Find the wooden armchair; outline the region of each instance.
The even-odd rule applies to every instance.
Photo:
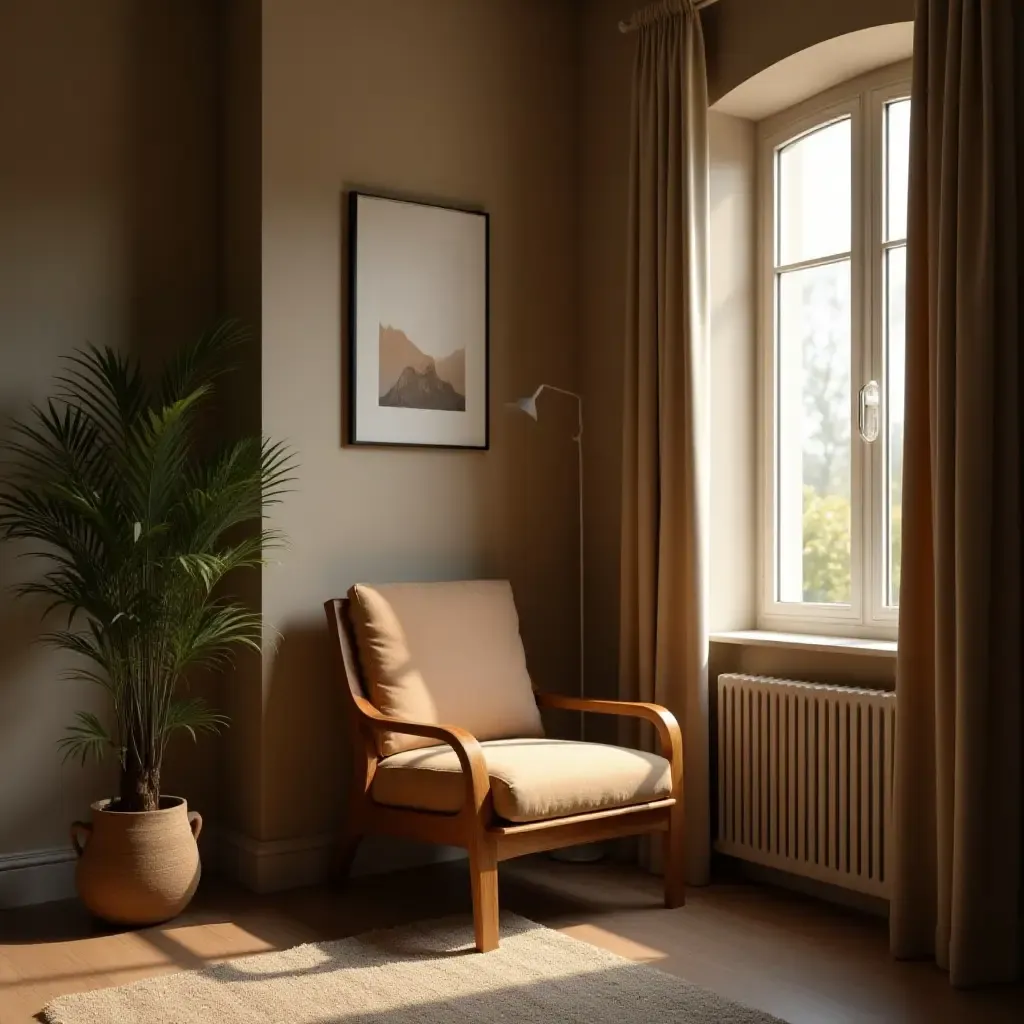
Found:
[[[498,862],[518,856],[578,844],[659,831],[664,833],[665,905],[671,908],[684,904],[683,860],[682,741],[679,727],[672,713],[655,704],[583,699],[535,692],[536,706],[649,720],[658,732],[664,761],[656,755],[606,745],[537,739],[481,741],[459,725],[407,720],[383,714],[369,698],[352,611],[352,599],[334,599],[325,604],[329,627],[337,645],[352,733],[355,762],[347,827],[343,842],[342,869],[346,877],[360,841],[366,835],[377,834],[466,848],[469,857],[476,946],[481,953],[498,947]],[[567,765],[594,756],[596,765],[587,776],[600,775],[602,759],[611,757],[628,778],[618,780],[617,805],[552,817],[552,806],[519,814],[544,813],[538,820],[510,820],[498,811],[515,797],[516,770],[529,775],[529,769],[516,766],[538,762],[553,752]],[[386,734],[429,745],[382,757],[381,739]],[[645,780],[637,783],[631,756],[644,760]],[[525,779],[521,788],[529,798],[530,780]],[[534,783],[544,773],[534,769]]]

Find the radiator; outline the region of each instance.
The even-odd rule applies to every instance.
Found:
[[[887,897],[895,706],[895,694],[724,673],[718,677],[718,824],[716,850],[732,856],[879,897]]]

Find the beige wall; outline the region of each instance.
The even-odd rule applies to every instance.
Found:
[[[756,578],[750,567],[756,565],[756,517],[751,514],[757,500],[756,453],[757,362],[755,341],[756,133],[753,122],[713,112],[709,114],[710,196],[710,321],[711,325],[710,480],[711,521],[709,525],[710,565],[708,627],[713,631],[748,628],[756,615]]]
[[[913,20],[915,0],[722,0],[702,12],[708,60],[709,99],[713,103],[747,79],[788,56],[828,39],[873,26]]]
[[[589,409],[587,567],[591,583],[588,587],[588,683],[595,692],[614,693],[617,673],[622,333],[625,315],[625,215],[628,180],[628,142],[633,40],[618,33],[615,25],[640,5],[632,0],[589,0],[582,8],[581,43],[580,320],[583,330],[580,373]],[[753,627],[755,610],[754,518],[739,515],[743,501],[755,498],[753,395],[754,307],[752,252],[746,229],[751,223],[752,127],[737,119],[712,113],[709,127],[712,165],[712,445],[714,450],[711,591],[713,629]],[[714,102],[738,84],[794,52],[835,36],[874,25],[913,18],[913,0],[865,0],[861,4],[812,0],[722,0],[702,13],[706,44],[710,99]]]
[[[356,580],[509,575],[515,584],[531,668],[542,687],[575,688],[575,473],[571,410],[552,399],[541,425],[506,414],[502,404],[545,381],[583,389],[587,405],[588,676],[591,693],[613,693],[617,674],[618,544],[624,225],[632,41],[614,29],[636,0],[225,0],[223,22],[210,0],[23,0],[0,13],[0,418],[44,396],[60,354],[88,339],[136,348],[148,362],[207,321],[220,304],[263,329],[236,386],[232,426],[262,429],[295,445],[303,462],[297,488],[279,517],[293,544],[248,595],[269,619],[263,664],[245,664],[222,687],[235,727],[219,749],[175,750],[168,783],[215,817],[221,792],[227,826],[260,841],[313,836],[331,830],[343,815],[346,742],[320,604]],[[492,451],[488,454],[342,448],[343,413],[344,191],[355,186],[480,205],[492,216]],[[88,688],[56,679],[63,662],[29,645],[38,628],[30,610],[0,596],[0,777],[18,782],[0,786],[0,853],[64,844],[66,823],[110,785],[111,773],[60,765],[54,746],[72,711],[95,701]],[[831,35],[910,16],[911,0],[835,4],[804,0],[726,0],[705,12],[712,98],[789,53]],[[713,373],[718,417],[723,381],[737,394],[750,387],[746,320],[727,299],[747,287],[748,257],[723,261],[713,248],[716,317]],[[749,129],[733,119],[712,118],[717,226],[739,246],[749,209],[729,205],[727,184],[748,174]],[[745,581],[712,592],[720,624],[740,625],[751,598]],[[735,453],[751,442],[747,423],[740,418],[714,435]],[[715,499],[742,505],[744,481],[718,476]],[[737,547],[716,546],[715,563],[739,566],[751,540],[745,533]],[[0,550],[0,583],[7,584],[23,569]]]
[[[615,696],[618,683],[619,536],[621,515],[622,413],[622,341],[625,318],[625,276],[626,206],[629,168],[628,139],[633,45],[615,29],[618,21],[627,16],[634,6],[629,0],[591,0],[582,8],[580,67],[579,322],[581,326],[580,373],[586,403],[586,454],[587,676],[588,690],[592,696]]]
[[[575,452],[569,436],[574,411],[552,399],[540,424],[508,414],[502,404],[544,382],[576,386],[576,29],[573,4],[548,0],[352,0],[265,0],[263,11],[263,285],[262,398],[264,431],[292,442],[301,454],[301,475],[277,522],[291,537],[291,549],[263,575],[263,608],[280,641],[264,657],[263,801],[259,840],[318,835],[336,826],[343,812],[347,741],[321,603],[359,580],[436,579],[499,575],[513,579],[531,670],[540,685],[568,690],[575,686]],[[486,453],[342,447],[345,278],[343,195],[355,186],[476,205],[491,214],[491,451]]]
[[[859,686],[887,690],[895,689],[896,657],[891,654],[796,650],[778,647],[740,645],[726,642],[712,642],[710,653],[710,675],[713,681],[722,672],[769,676],[800,681],[824,683],[836,686]]]
[[[0,441],[10,417],[23,415],[29,402],[46,400],[60,356],[89,341],[131,349],[152,363],[171,345],[194,334],[214,313],[217,287],[215,26],[211,5],[202,0],[89,0],[34,0],[1,5],[0,23]],[[103,706],[92,686],[60,679],[66,660],[31,644],[40,631],[36,608],[12,602],[8,586],[35,569],[6,545],[0,554],[0,854],[66,845],[69,820],[84,816],[89,802],[110,793],[113,771],[62,763],[55,745],[75,710]],[[168,788],[211,810],[216,801],[213,748],[179,749],[168,769]]]
[[[267,614],[264,665],[242,662],[219,689],[234,726],[219,747],[176,751],[167,772],[171,786],[233,831],[258,841],[316,836],[334,828],[343,812],[347,741],[320,605],[356,580],[508,575],[515,585],[532,672],[545,688],[572,690],[576,687],[575,461],[572,407],[551,402],[540,425],[508,414],[502,404],[544,382],[578,387],[576,302],[577,24],[572,2],[451,0],[428,6],[416,0],[226,0],[225,4],[99,0],[89,8],[64,0],[5,8],[0,34],[0,129],[6,152],[0,167],[0,321],[5,339],[0,414],[23,412],[27,399],[43,397],[60,354],[87,339],[132,347],[150,362],[221,309],[241,315],[263,332],[241,373],[233,378],[227,430],[262,428],[293,443],[303,462],[299,481],[280,518],[292,546],[245,595]],[[491,452],[482,454],[342,448],[343,193],[354,186],[480,205],[491,213]],[[0,775],[19,784],[0,787],[0,852],[64,845],[67,822],[113,785],[113,773],[59,766],[54,744],[74,708],[98,706],[89,689],[55,680],[60,661],[27,645],[36,628],[28,609],[0,601],[0,720],[19,724],[0,746]],[[2,583],[14,579],[11,552],[2,553]]]
[[[253,336],[247,344],[244,361],[233,382],[228,421],[224,425],[227,433],[258,434],[262,431],[262,355],[260,333],[262,315],[262,16],[260,0],[222,0],[220,32],[221,129],[220,146],[221,293],[223,310],[251,325]],[[221,811],[223,826],[236,833],[254,836],[260,834],[262,813],[263,735],[262,661],[258,652],[239,652],[222,682],[222,705],[232,724],[221,740]],[[262,602],[262,574],[254,572],[238,582],[238,597],[258,612]]]

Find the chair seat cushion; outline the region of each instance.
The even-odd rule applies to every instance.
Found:
[[[538,738],[492,740],[481,744],[488,768],[495,811],[499,817],[514,823],[533,822],[649,802],[671,796],[670,762],[655,754],[606,744]],[[399,752],[380,761],[372,785],[372,797],[380,804],[443,813],[457,813],[465,800],[466,784],[455,750],[447,745]]]
[[[543,727],[528,672],[511,585],[504,579],[422,584],[357,585],[350,589],[351,611],[361,666],[371,702],[386,716],[411,721],[462,726],[480,740],[543,736]],[[387,731],[378,734],[378,752],[383,756],[436,744],[434,739]]]

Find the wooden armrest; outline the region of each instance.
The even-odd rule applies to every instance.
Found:
[[[479,814],[484,806],[490,791],[489,773],[480,743],[471,733],[461,727],[399,720],[383,715],[367,701],[359,701],[361,710],[374,732],[390,731],[403,734],[434,739],[452,747],[458,758],[467,784],[465,809],[472,808],[473,812]]]
[[[683,756],[681,730],[674,715],[664,707],[650,703],[589,699],[539,692],[534,692],[539,707],[638,718],[645,720],[653,724],[658,734],[663,756],[673,765],[673,777],[677,770],[681,773]]]

